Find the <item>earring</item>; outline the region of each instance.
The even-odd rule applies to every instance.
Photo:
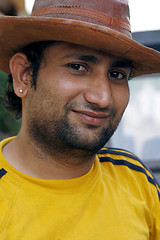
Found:
[[[23,91],[24,90],[20,89],[19,92],[22,93]]]

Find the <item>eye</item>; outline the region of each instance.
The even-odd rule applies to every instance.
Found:
[[[127,77],[126,73],[125,73],[118,71],[113,71],[109,72],[109,77],[113,79],[122,80],[127,78]]]
[[[79,71],[87,71],[87,70],[86,66],[85,66],[81,64],[75,63],[70,63],[72,64],[68,64],[68,68],[69,67],[74,70]]]

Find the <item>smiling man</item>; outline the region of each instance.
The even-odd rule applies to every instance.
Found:
[[[5,105],[18,118],[22,117],[22,126],[17,136],[3,140],[0,144],[1,151],[0,156],[0,233],[1,239],[22,240],[32,239],[95,240],[101,239],[126,240],[158,240],[160,236],[160,221],[159,186],[152,174],[136,156],[124,150],[103,148],[116,129],[127,106],[129,99],[128,80],[134,76],[143,74],[160,72],[160,53],[139,44],[132,40],[130,33],[128,3],[124,0],[88,1],[80,1],[72,0],[66,1],[58,0],[48,1],[36,0],[31,17],[26,18],[6,17],[0,17],[0,32],[2,37],[0,41],[0,66],[3,71],[10,73],[8,79],[5,100]]]

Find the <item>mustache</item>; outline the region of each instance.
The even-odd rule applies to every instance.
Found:
[[[67,112],[71,110],[72,109],[86,110],[85,111],[89,110],[99,113],[108,113],[112,115],[116,115],[116,110],[112,108],[108,107],[104,108],[101,108],[95,104],[86,102],[87,103],[79,103],[73,102],[69,102],[65,105],[65,109]]]

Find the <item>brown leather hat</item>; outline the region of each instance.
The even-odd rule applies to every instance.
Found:
[[[155,73],[160,72],[160,53],[152,49],[146,47],[132,40],[129,19],[129,9],[127,0],[44,0],[35,0],[35,2],[31,16],[27,17],[18,17],[0,16],[0,69],[6,72],[10,72],[8,65],[10,57],[20,48],[33,42],[50,40],[63,41],[77,44],[99,50],[110,53],[117,56],[126,58],[133,61],[133,76],[149,73]]]

